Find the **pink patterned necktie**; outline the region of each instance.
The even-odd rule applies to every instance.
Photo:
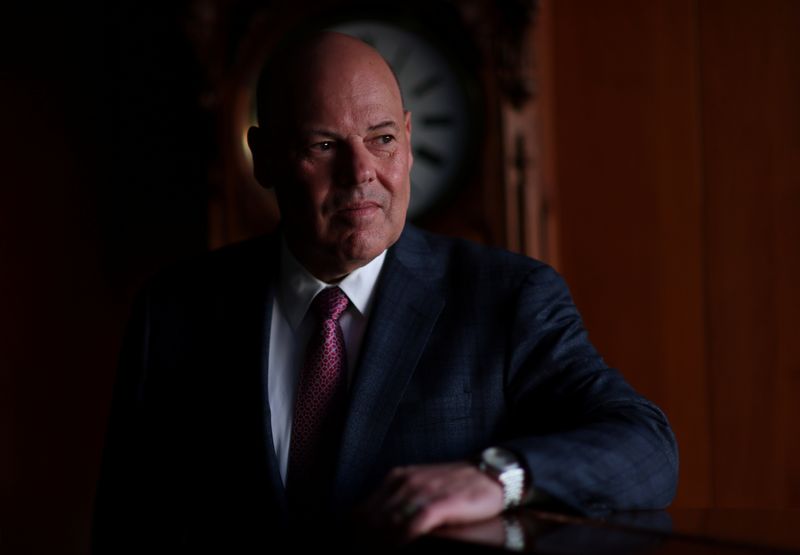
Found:
[[[348,298],[338,286],[322,290],[313,300],[311,308],[316,318],[316,328],[308,344],[305,363],[300,377],[296,399],[290,448],[287,481],[287,492],[291,506],[304,512],[319,504],[326,496],[334,468],[336,451],[340,438],[346,387],[346,354],[342,330],[338,321],[348,304]]]

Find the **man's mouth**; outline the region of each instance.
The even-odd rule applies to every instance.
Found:
[[[338,214],[348,217],[353,217],[366,216],[379,209],[381,207],[378,203],[370,201],[359,201],[361,202],[348,203],[337,210]]]

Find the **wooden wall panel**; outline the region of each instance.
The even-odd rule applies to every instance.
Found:
[[[704,145],[708,208],[708,282],[710,325],[710,372],[713,395],[712,413],[716,503],[721,506],[800,507],[800,402],[800,323],[800,142],[800,2],[790,0],[753,3],[740,0],[702,0],[699,12],[701,47]]]
[[[597,2],[558,0],[547,4],[552,9],[554,70],[552,91],[556,132],[550,154],[555,156],[561,224],[561,265],[592,338],[609,363],[621,369],[631,382],[665,409],[679,438],[682,460],[679,504],[703,506],[711,502],[709,436],[707,412],[708,387],[704,370],[706,353],[703,305],[703,233],[695,27],[692,1],[627,1]]]
[[[551,85],[542,89],[552,131],[542,149],[554,164],[559,201],[560,263],[596,345],[636,386],[666,409],[680,442],[682,471],[677,506],[800,507],[800,327],[800,73],[800,1],[776,0],[754,3],[743,0],[623,1],[552,0],[547,2],[550,46]]]

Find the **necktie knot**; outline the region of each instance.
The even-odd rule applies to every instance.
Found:
[[[312,307],[317,317],[321,320],[330,320],[337,321],[348,305],[349,299],[339,287],[330,287],[319,292],[312,302]]]

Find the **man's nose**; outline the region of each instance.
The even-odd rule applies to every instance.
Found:
[[[338,172],[338,181],[340,185],[347,187],[358,186],[366,184],[375,179],[375,175],[374,156],[362,141],[352,141],[340,156]]]

